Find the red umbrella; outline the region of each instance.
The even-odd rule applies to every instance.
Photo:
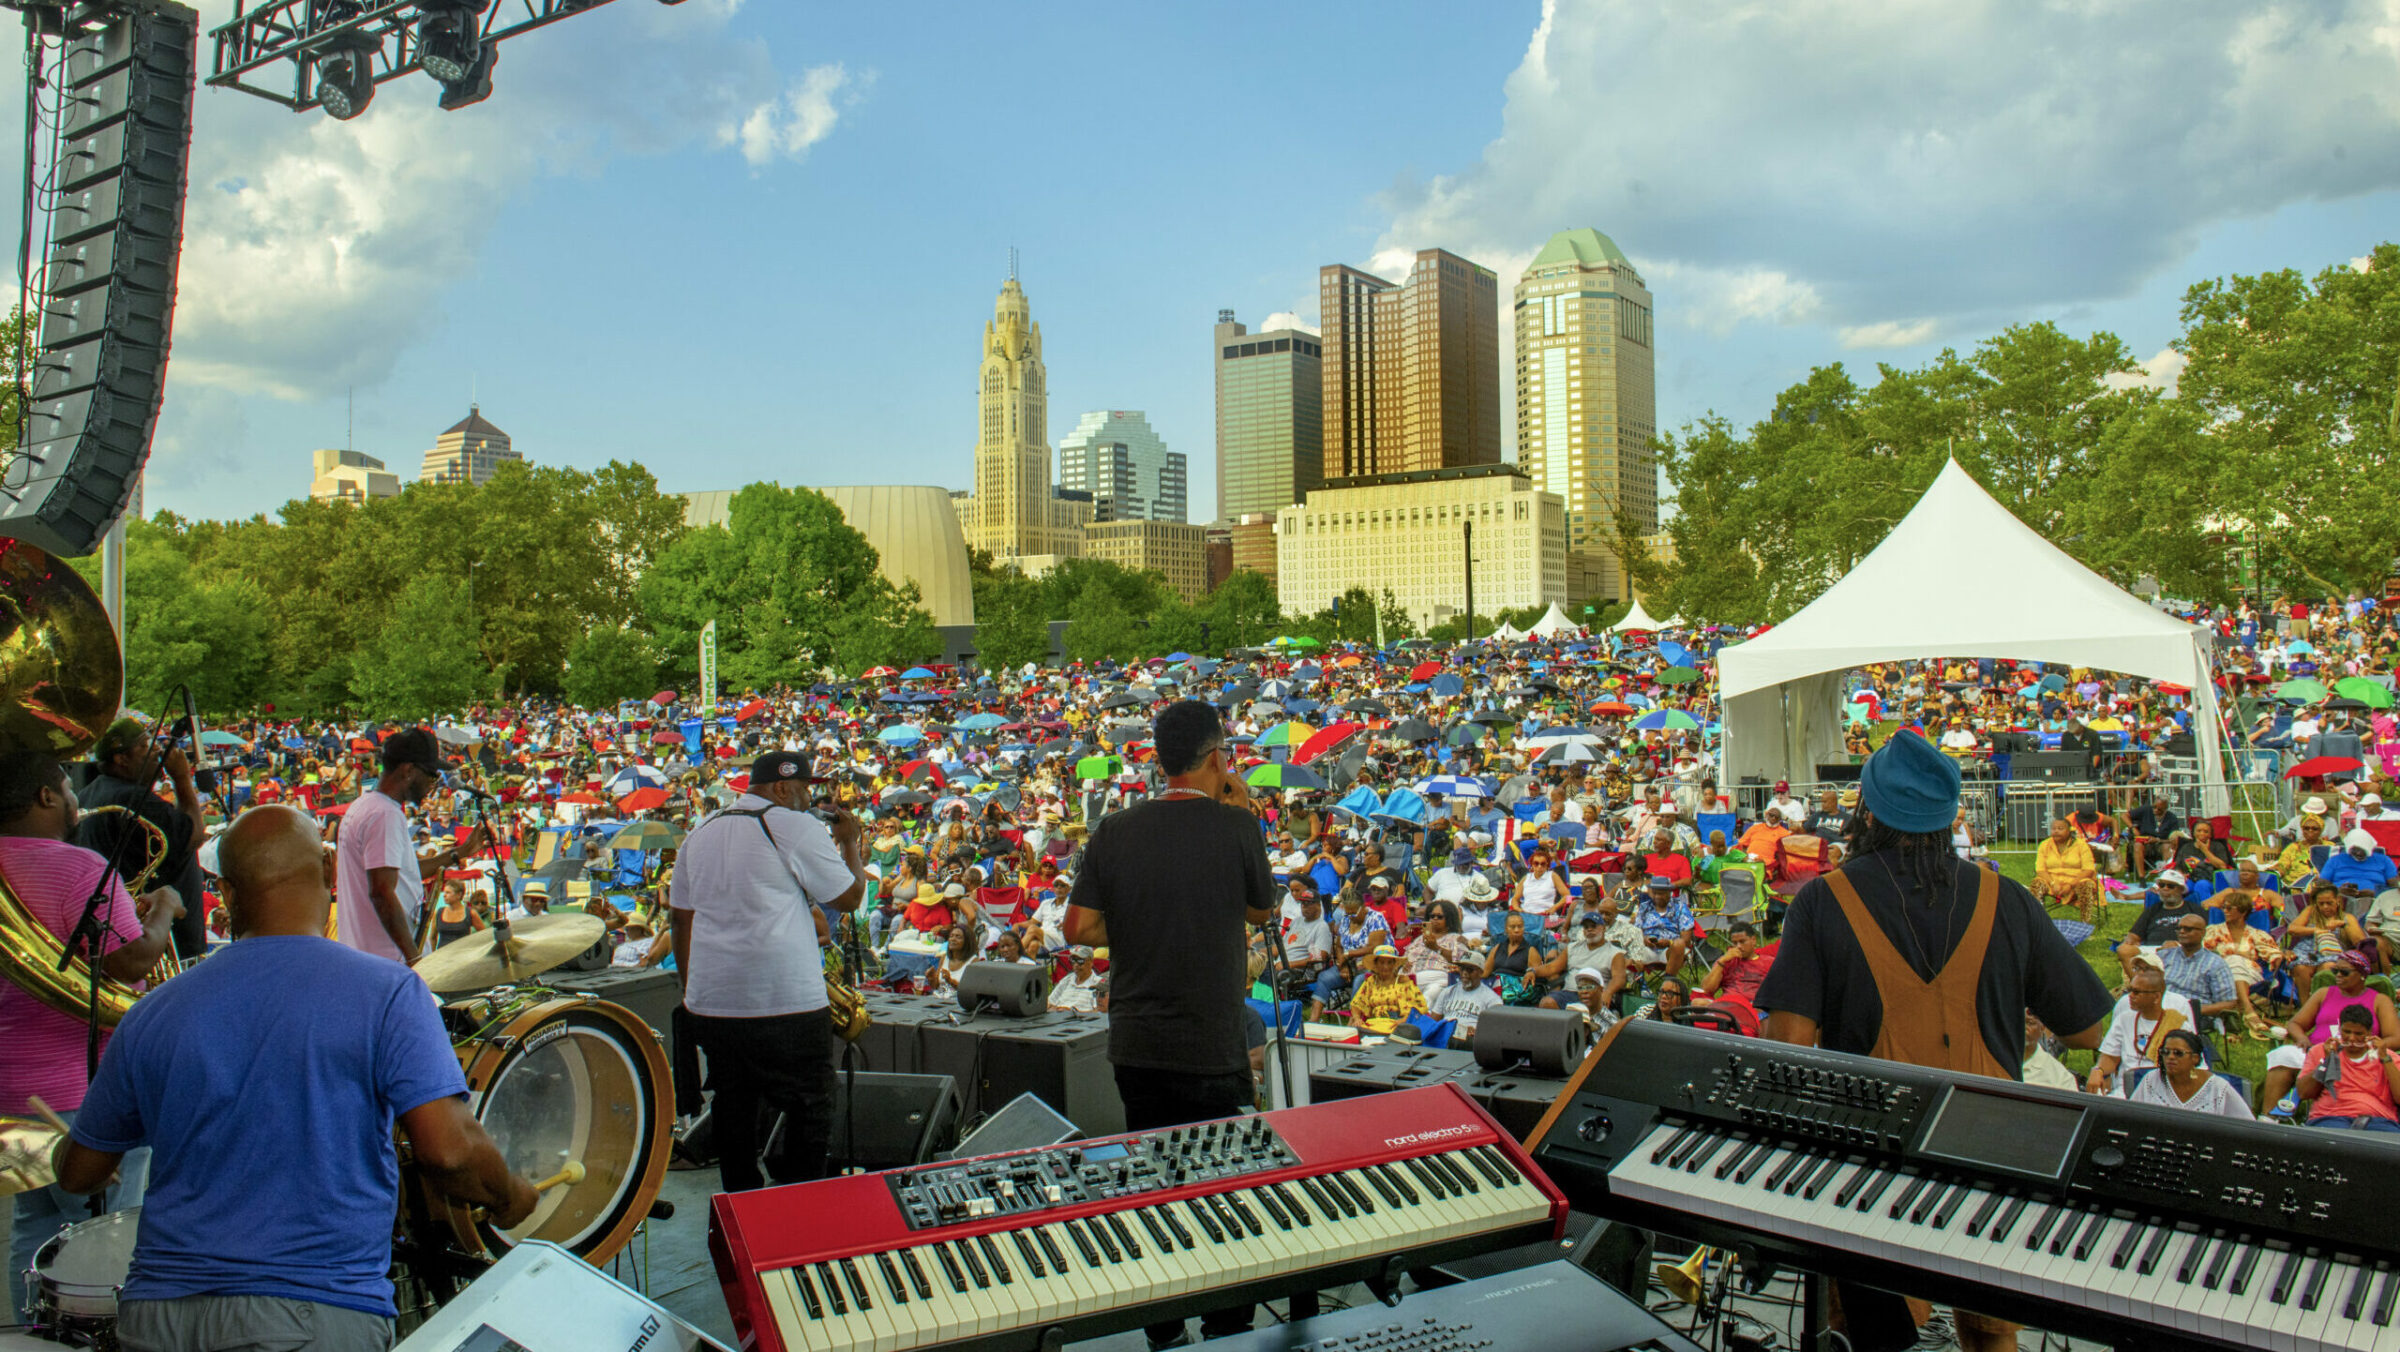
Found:
[[[1590,707],[1593,714],[1619,716],[1627,716],[1636,713],[1635,707],[1620,701],[1602,700]]]
[[[602,796],[586,792],[576,792],[562,795],[558,801],[562,804],[599,805],[606,801]]]
[[[862,673],[862,679],[875,679],[893,677],[899,674],[896,669],[886,666],[878,666],[869,669]]]
[[[740,706],[734,716],[737,722],[746,721],[765,713],[770,707],[767,701],[760,699],[754,699]]]
[[[2361,770],[2364,763],[2356,758],[2333,756],[2321,756],[2308,759],[2296,764],[2284,773],[2283,778],[2315,778]]]
[[[1318,731],[1305,740],[1291,759],[1294,764],[1305,764],[1338,746],[1363,730],[1364,724],[1345,721],[1332,724]]]
[[[377,749],[377,743],[365,738],[353,738],[350,743],[350,750],[364,752],[371,752]]]
[[[618,799],[617,805],[622,811],[635,812],[647,810],[662,806],[670,799],[666,790],[655,787],[645,787],[636,790]]]
[[[682,733],[671,730],[661,730],[652,735],[651,742],[655,745],[681,744],[684,740]]]
[[[1432,661],[1424,661],[1412,668],[1409,674],[1410,681],[1415,682],[1426,681],[1441,673],[1444,669],[1440,663]]]
[[[898,774],[903,781],[916,782],[930,780],[936,787],[947,787],[947,781],[940,768],[928,760],[918,759],[906,763],[899,767]]]

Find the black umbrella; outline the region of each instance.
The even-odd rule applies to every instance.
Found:
[[[1137,706],[1147,702],[1139,697],[1126,692],[1111,696],[1100,703],[1099,707],[1104,710]]]
[[[1517,715],[1496,709],[1486,709],[1469,716],[1466,721],[1489,726],[1512,725],[1521,721]]]
[[[1067,754],[1071,749],[1071,745],[1066,739],[1055,739],[1039,745],[1036,749],[1036,753],[1044,757]]]
[[[1255,698],[1259,692],[1259,687],[1254,683],[1246,681],[1227,687],[1223,693],[1223,700],[1229,704]]]
[[[1340,707],[1348,711],[1376,716],[1388,717],[1392,711],[1380,701],[1369,699],[1355,699],[1343,703]]]
[[[1438,739],[1440,733],[1422,719],[1411,718],[1401,722],[1391,730],[1389,735],[1399,740],[1412,742],[1417,741],[1428,741]]]

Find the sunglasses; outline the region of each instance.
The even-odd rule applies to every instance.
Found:
[[[2351,967],[2338,965],[2329,965],[2321,969],[2326,973],[2337,978],[2358,973],[2359,969]]]

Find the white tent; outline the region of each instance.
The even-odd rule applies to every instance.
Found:
[[[1727,778],[1814,780],[1816,764],[1838,760],[1842,745],[1841,699],[1846,671],[1872,663],[1954,657],[2044,661],[2101,669],[2187,686],[2193,691],[2197,752],[2206,779],[2222,775],[2207,632],[2169,617],[2087,569],[2020,522],[1952,460],[1894,530],[1857,567],[1800,612],[1762,636],[1721,650],[1717,664],[1725,722],[1724,754]],[[2211,811],[2223,811],[2220,789],[2208,795]]]
[[[1511,625],[1504,621],[1487,636],[1490,640],[1515,641],[1521,639],[1525,636],[1523,632],[1517,630]]]
[[[1558,603],[1554,601],[1550,605],[1545,614],[1526,631],[1528,635],[1546,638],[1554,638],[1576,632],[1577,626],[1566,617]]]
[[[1642,608],[1641,601],[1637,597],[1627,614],[1617,622],[1609,627],[1609,633],[1634,631],[1655,632],[1665,627],[1663,623],[1652,617]]]

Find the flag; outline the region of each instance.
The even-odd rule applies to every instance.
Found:
[[[716,623],[712,618],[701,630],[699,641],[700,712],[703,718],[713,717],[716,709],[717,685],[717,652]]]

